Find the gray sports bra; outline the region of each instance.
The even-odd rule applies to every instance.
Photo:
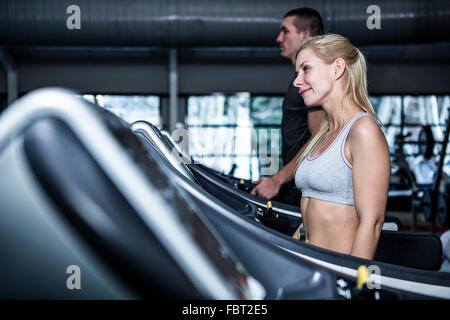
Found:
[[[302,197],[308,197],[326,201],[336,203],[354,206],[354,199],[352,175],[352,166],[348,161],[345,155],[344,148],[346,139],[351,128],[355,121],[364,116],[371,115],[366,112],[360,112],[351,119],[344,127],[329,147],[318,156],[311,158],[311,154],[321,139],[317,143],[299,166],[295,175],[295,183],[302,193]]]

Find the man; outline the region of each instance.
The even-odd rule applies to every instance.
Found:
[[[300,191],[296,189],[293,183],[293,178],[295,173],[296,161],[301,154],[311,138],[311,133],[315,134],[319,128],[325,113],[320,107],[308,108],[307,110],[302,98],[297,89],[293,86],[294,74],[291,80],[283,102],[283,114],[281,126],[282,144],[282,158],[284,166],[277,174],[269,178],[262,178],[252,183],[258,184],[251,192],[267,199],[271,199],[277,196],[274,200],[298,206],[300,205]],[[320,14],[315,10],[308,8],[299,8],[287,12],[282,23],[280,32],[276,40],[280,47],[280,52],[281,56],[290,60],[295,67],[296,52],[297,53],[302,42],[310,37],[323,34],[323,23]]]

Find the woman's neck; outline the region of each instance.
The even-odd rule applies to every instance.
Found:
[[[322,107],[325,110],[330,132],[334,132],[339,130],[349,122],[355,115],[363,110],[350,99],[347,96],[340,101],[331,101],[328,103],[324,103]]]

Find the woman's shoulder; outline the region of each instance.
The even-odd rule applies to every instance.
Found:
[[[379,125],[375,116],[369,113],[365,113],[367,114],[363,116],[356,120],[350,129],[348,138],[350,141],[366,143],[375,142],[386,142],[385,137]]]

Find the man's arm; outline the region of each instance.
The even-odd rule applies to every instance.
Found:
[[[261,197],[267,199],[271,199],[277,195],[282,185],[292,180],[294,177],[296,165],[297,160],[311,140],[311,137],[299,151],[293,159],[277,173],[274,176],[261,178],[256,181],[251,182],[258,185],[251,191],[251,194],[256,194]]]
[[[325,115],[325,111],[323,110],[314,111],[308,112],[308,125],[309,129],[312,134],[310,139],[304,144],[293,159],[286,165],[276,174],[269,178],[262,178],[256,181],[252,182],[258,185],[250,192],[254,195],[257,189],[257,195],[267,199],[271,199],[277,195],[282,185],[294,179],[295,172],[297,161],[305,149],[309,144],[313,138],[320,128],[320,126]]]

